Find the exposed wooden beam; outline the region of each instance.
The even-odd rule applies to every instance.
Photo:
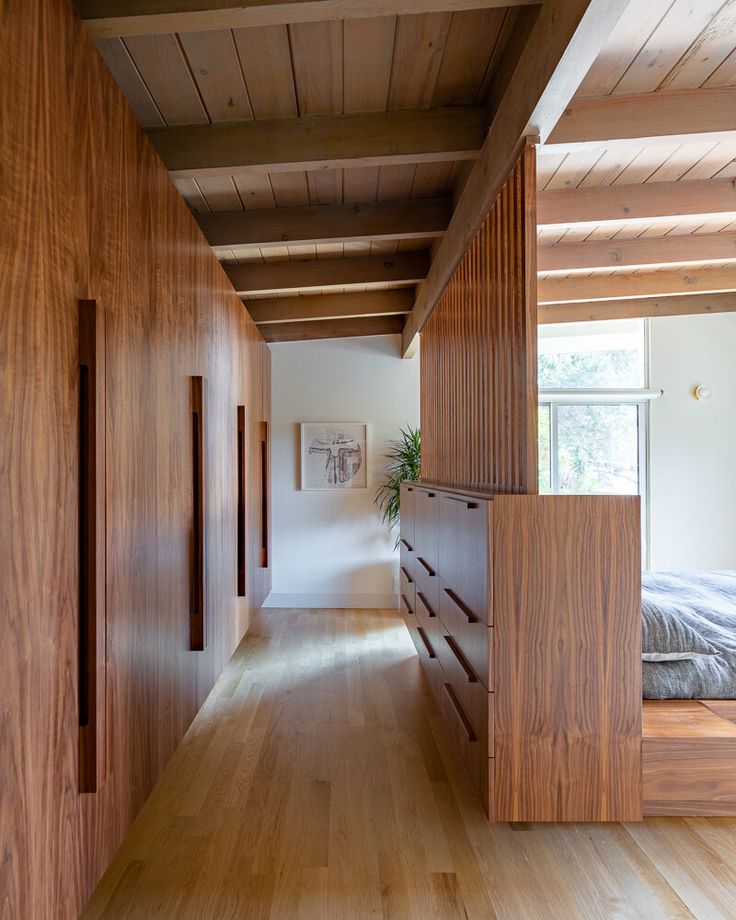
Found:
[[[476,158],[487,132],[487,116],[483,106],[458,106],[445,108],[336,115],[320,115],[199,125],[153,128],[147,133],[162,160],[174,178],[235,174],[256,170],[271,172],[450,161]]]
[[[440,236],[446,231],[452,207],[448,198],[386,201],[361,204],[265,209],[249,211],[225,212],[196,215],[197,220],[210,245],[217,251],[241,248],[343,242],[429,238]]]
[[[74,0],[78,12],[90,32],[97,37],[106,37],[239,28],[316,21],[488,8],[529,5],[539,0]]]
[[[335,258],[304,261],[272,262],[253,264],[225,265],[225,270],[237,293],[278,293],[294,290],[305,290],[377,283],[417,283],[425,277],[429,266],[429,257],[427,251],[420,251],[380,256],[353,258]]]
[[[736,109],[736,87],[714,87],[694,90],[677,90],[573,99],[550,136],[546,145],[555,152],[593,146],[609,147],[621,143],[644,145],[666,142],[691,142],[709,139],[717,140],[729,135],[732,139],[736,124],[734,113]]]
[[[675,217],[685,219],[691,216],[736,215],[736,179],[653,182],[641,184],[539,191],[537,198],[537,219],[539,229],[587,225],[592,226],[609,222],[653,221],[657,219]]]
[[[538,304],[565,303],[576,301],[600,301],[646,297],[662,297],[684,295],[695,293],[712,293],[736,291],[736,267],[730,266],[725,268],[712,267],[694,270],[681,269],[638,273],[620,273],[579,277],[571,276],[561,279],[551,278],[541,279],[538,284]]]
[[[458,202],[447,233],[438,246],[426,281],[419,286],[417,300],[404,330],[403,351],[408,355],[416,346],[415,340],[442,294],[454,270],[493,204],[515,161],[525,136],[535,135],[545,142],[630,0],[545,0],[536,19],[505,91],[494,114],[489,132]]]
[[[344,319],[322,320],[258,325],[258,328],[266,342],[278,342],[301,341],[332,338],[397,334],[401,334],[404,324],[404,316],[398,315],[373,316]]]
[[[408,313],[413,305],[414,293],[412,289],[397,289],[380,291],[318,295],[295,296],[278,298],[246,300],[244,304],[256,324],[267,324],[307,320],[336,319],[366,316],[374,316],[404,314]]]
[[[730,312],[736,312],[736,292],[709,294],[693,294],[678,296],[600,301],[588,301],[540,305],[538,311],[539,324],[596,321],[610,319],[617,319]]]
[[[626,267],[632,270],[645,267],[695,263],[721,263],[736,260],[736,232],[662,237],[644,237],[632,240],[593,240],[570,243],[562,242],[538,246],[538,271],[543,272],[564,272]]]

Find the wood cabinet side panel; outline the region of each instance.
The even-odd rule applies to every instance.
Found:
[[[494,599],[496,691],[495,812],[497,820],[554,821],[620,821],[641,819],[641,679],[640,538],[638,497],[580,496],[502,496],[494,501]]]

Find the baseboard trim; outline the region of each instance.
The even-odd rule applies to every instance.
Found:
[[[271,592],[263,603],[263,607],[272,608],[303,608],[307,609],[320,608],[353,609],[398,609],[398,594],[322,593],[287,593]]]

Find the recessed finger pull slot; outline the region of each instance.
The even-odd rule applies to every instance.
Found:
[[[421,627],[417,627],[417,630],[424,645],[430,658],[433,659],[437,657],[424,631]]]
[[[417,598],[422,604],[426,610],[430,618],[433,618],[437,616],[436,612],[432,608],[428,602],[426,598],[421,592],[417,592]]]
[[[455,592],[448,588],[443,588],[446,594],[457,608],[460,610],[467,619],[469,623],[475,623],[479,620],[473,613],[455,593]]]
[[[417,560],[422,566],[430,577],[434,577],[436,574],[434,570],[425,559],[421,557],[417,557]]]
[[[475,675],[467,660],[452,636],[445,634],[443,637],[446,643],[457,660],[466,676],[469,683],[477,683],[478,679]]]
[[[80,382],[79,389],[78,542],[78,758],[79,792],[96,793],[106,777],[105,743],[106,739],[106,600],[105,567],[105,343],[104,314],[95,300],[80,300],[78,305]]]
[[[444,683],[444,689],[466,737],[466,740],[471,743],[477,740],[476,736],[450,684]]]
[[[409,584],[413,584],[414,581],[407,569],[403,566],[401,566],[401,572],[403,573],[407,580]]]
[[[191,381],[191,429],[192,489],[192,549],[191,556],[189,625],[190,629],[190,651],[203,651],[206,644],[206,578],[205,525],[205,485],[206,481],[204,435],[204,416],[206,409],[206,380],[200,376],[192,376]]]

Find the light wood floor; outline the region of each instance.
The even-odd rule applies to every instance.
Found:
[[[650,819],[640,825],[488,825],[447,743],[408,634],[396,612],[269,610],[259,616],[199,714],[84,913],[84,918],[127,918],[323,920],[355,918],[572,920],[576,919],[736,918],[736,819]]]

